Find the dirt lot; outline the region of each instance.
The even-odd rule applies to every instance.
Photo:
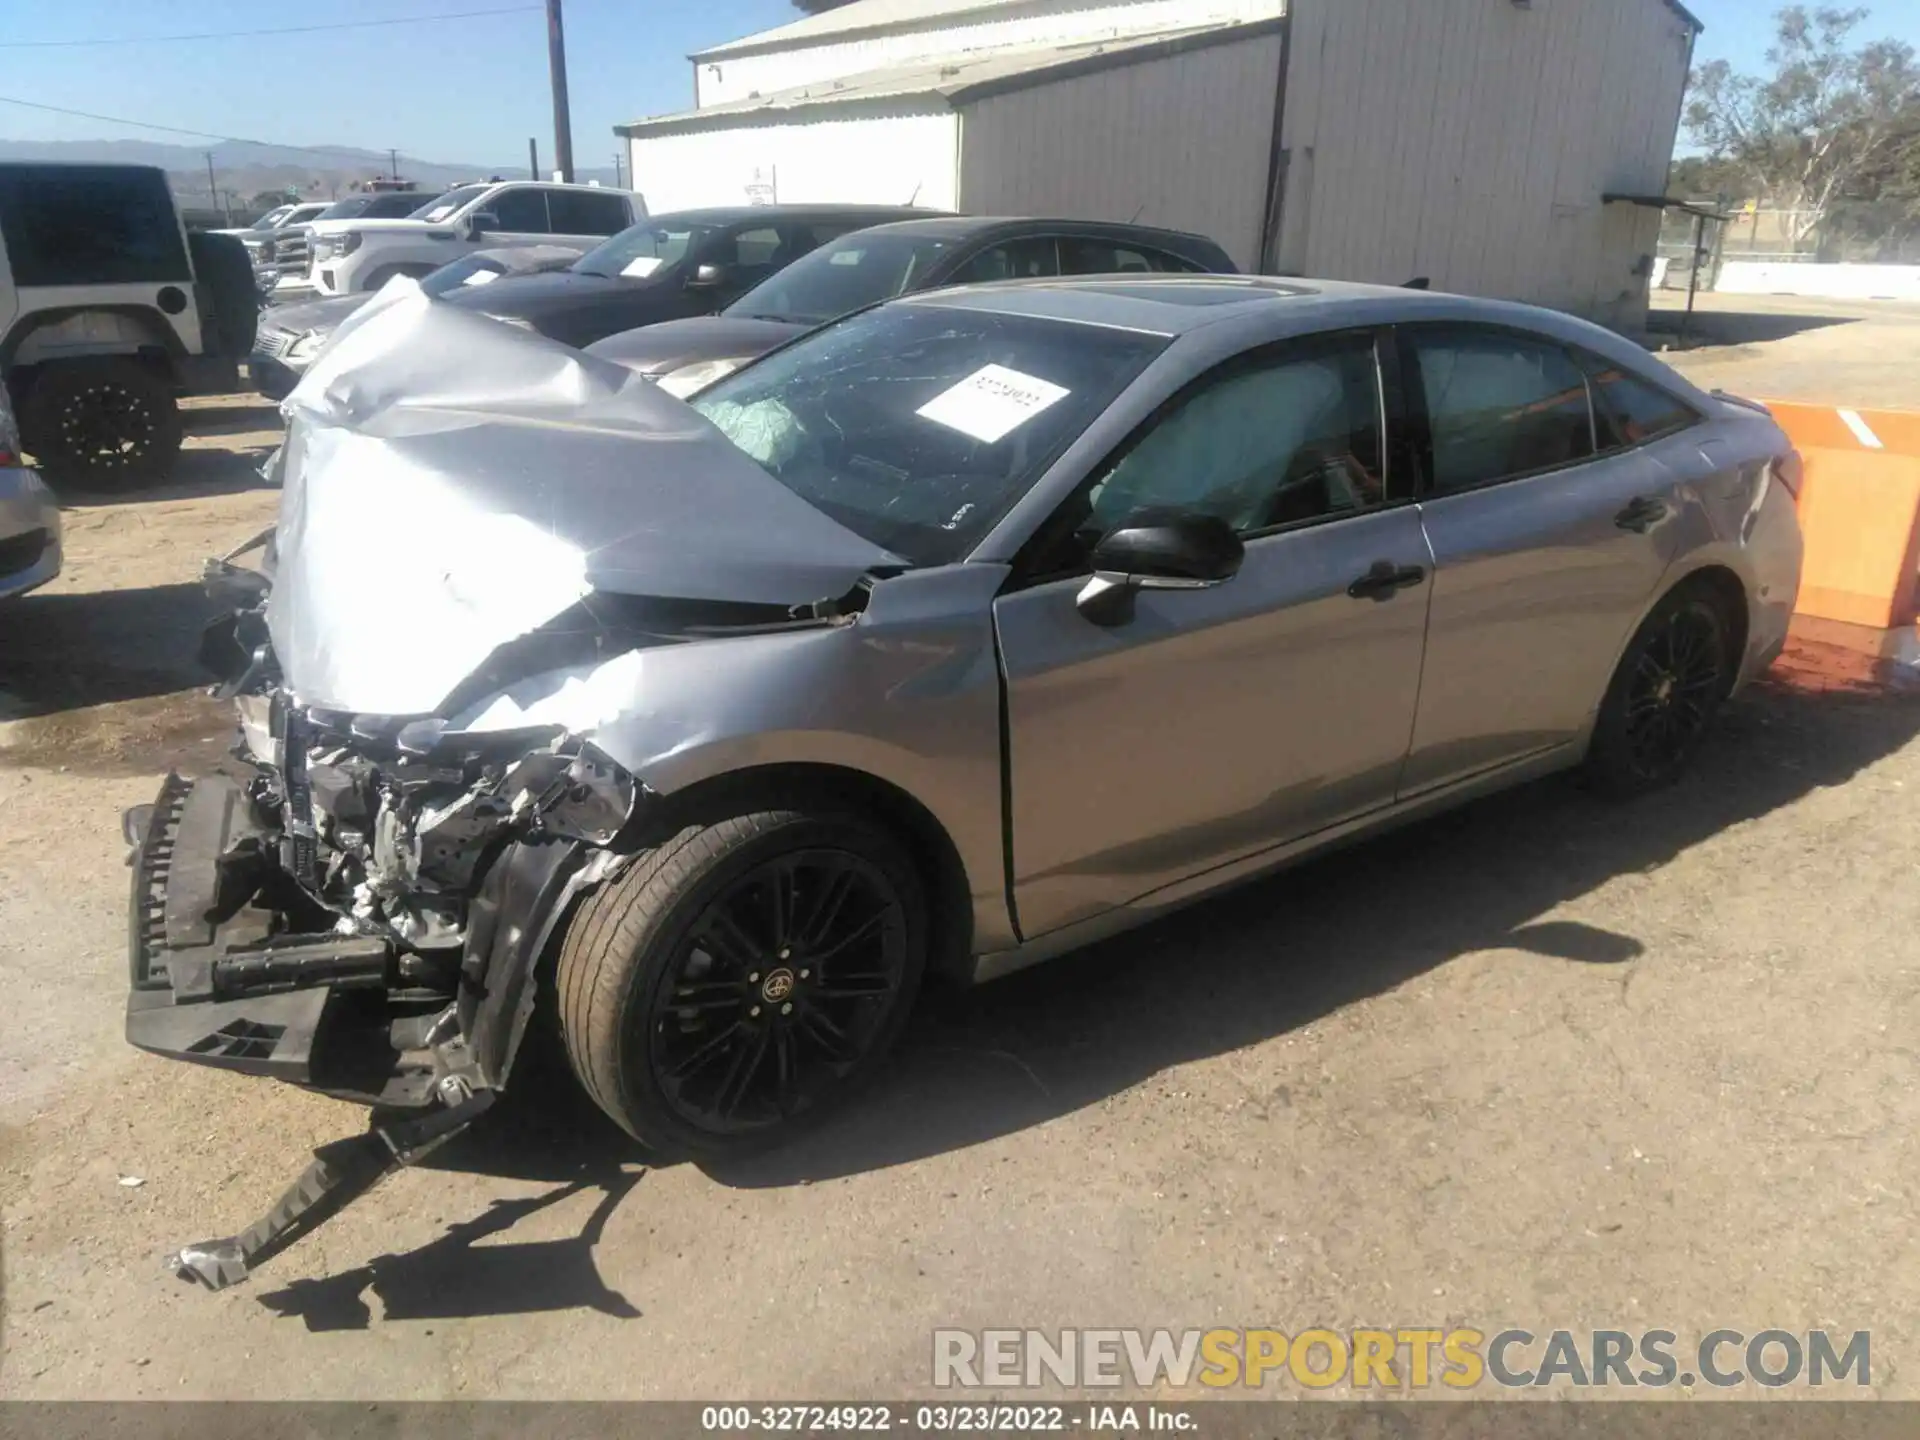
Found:
[[[226,716],[192,689],[199,562],[267,522],[274,504],[250,473],[273,440],[270,410],[234,400],[202,408],[180,484],[134,501],[74,503],[67,574],[0,617],[0,1202],[4,1207],[4,1395],[15,1397],[820,1397],[928,1393],[933,1327],[1471,1325],[1480,1329],[1871,1329],[1873,1394],[1920,1397],[1920,1089],[1915,1083],[1920,1004],[1919,702],[1900,692],[1830,683],[1809,652],[1732,709],[1698,773],[1668,795],[1618,808],[1551,781],[1304,868],[1143,932],[925,1011],[873,1099],[801,1147],[736,1172],[649,1168],[550,1071],[432,1167],[403,1173],[235,1291],[208,1296],[161,1272],[165,1248],[249,1223],[321,1142],[360,1127],[352,1107],[132,1053],[120,1040],[126,884],[117,812],[148,798],[167,764],[206,765],[225,745]],[[1753,394],[1873,403],[1920,384],[1919,316],[1816,325],[1683,357],[1693,373]]]

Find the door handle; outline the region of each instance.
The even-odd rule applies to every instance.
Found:
[[[1348,587],[1348,594],[1357,599],[1366,598],[1378,602],[1390,599],[1401,590],[1423,583],[1426,577],[1426,569],[1416,566],[1397,567],[1390,561],[1381,560],[1374,563],[1366,574],[1354,580]]]
[[[1615,517],[1615,524],[1620,528],[1643,534],[1669,515],[1669,507],[1665,501],[1651,496],[1634,497]]]

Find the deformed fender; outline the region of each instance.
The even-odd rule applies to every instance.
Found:
[[[580,897],[620,874],[635,858],[632,854],[594,848],[576,840],[513,840],[495,860],[470,906],[470,923],[456,1003],[459,1026],[480,1079],[489,1088],[503,1090],[535,1006],[539,961]]]

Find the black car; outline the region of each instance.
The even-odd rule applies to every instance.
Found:
[[[714,313],[825,242],[869,226],[935,212],[903,206],[787,205],[693,210],[656,215],[611,237],[563,271],[504,279],[488,287],[447,295],[448,302],[505,319],[570,345],[581,346],[641,325]]]
[[[1202,236],[1135,225],[1090,221],[950,216],[886,224],[837,239],[766,280],[715,315],[628,331],[587,346],[589,353],[618,362],[659,381],[676,394],[688,394],[806,330],[850,312],[904,293],[970,283],[1081,274],[1238,273],[1234,263],[1217,243]]]

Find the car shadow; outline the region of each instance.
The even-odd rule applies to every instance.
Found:
[[[890,1064],[865,1099],[833,1122],[759,1158],[701,1166],[716,1182],[735,1188],[785,1187],[895,1166],[992,1140],[1091,1106],[1173,1067],[1272,1039],[1476,951],[1516,950],[1547,963],[1623,967],[1644,953],[1643,939],[1552,914],[1618,876],[1658,871],[1692,846],[1850,777],[1920,736],[1920,695],[1867,681],[1843,686],[1789,665],[1728,709],[1694,772],[1673,789],[1627,804],[1603,802],[1564,777],[1541,781],[1321,858],[1050,963],[971,991],[928,994]],[[505,1105],[431,1163],[473,1172],[556,1182],[587,1168],[649,1158],[584,1099],[550,1037],[524,1055]]]
[[[0,686],[8,695],[6,718],[20,718],[171,693],[208,680],[196,659],[201,630],[215,609],[201,585],[180,583],[84,592],[36,592],[10,604],[5,625],[0,625]]]
[[[1733,311],[1720,309],[1695,311],[1689,320],[1682,310],[1656,309],[1649,313],[1646,330],[1655,335],[1677,335],[1684,321],[1690,347],[1733,346],[1773,342],[1818,329],[1861,322],[1861,316]]]
[[[68,481],[54,487],[62,509],[83,510],[103,506],[207,498],[272,488],[259,472],[272,453],[276,442],[233,448],[183,448],[166,479],[143,485],[126,484],[94,486]]]
[[[379,1298],[385,1321],[432,1320],[587,1309],[618,1319],[638,1318],[641,1312],[602,1279],[593,1256],[609,1218],[644,1175],[614,1167],[561,1184],[544,1194],[523,1199],[495,1200],[477,1218],[451,1225],[443,1236],[410,1252],[382,1255],[363,1265],[317,1279],[299,1279],[259,1297],[259,1303],[283,1317],[298,1318],[313,1332],[367,1329],[373,1318],[367,1295]],[[593,1189],[601,1195],[578,1234],[553,1240],[480,1244],[508,1231],[524,1219]]]
[[[895,1165],[981,1142],[1086,1107],[1172,1067],[1271,1039],[1473,952],[1515,950],[1551,963],[1621,966],[1643,953],[1642,938],[1548,916],[1618,876],[1657,871],[1695,844],[1846,779],[1920,735],[1920,699],[1909,695],[1820,694],[1770,683],[1731,708],[1695,771],[1675,788],[1628,804],[1605,803],[1563,777],[1532,784],[1328,856],[1104,944],[965,994],[920,1016],[871,1101],[811,1138],[758,1159],[711,1170],[722,1183],[743,1187],[779,1186]]]

